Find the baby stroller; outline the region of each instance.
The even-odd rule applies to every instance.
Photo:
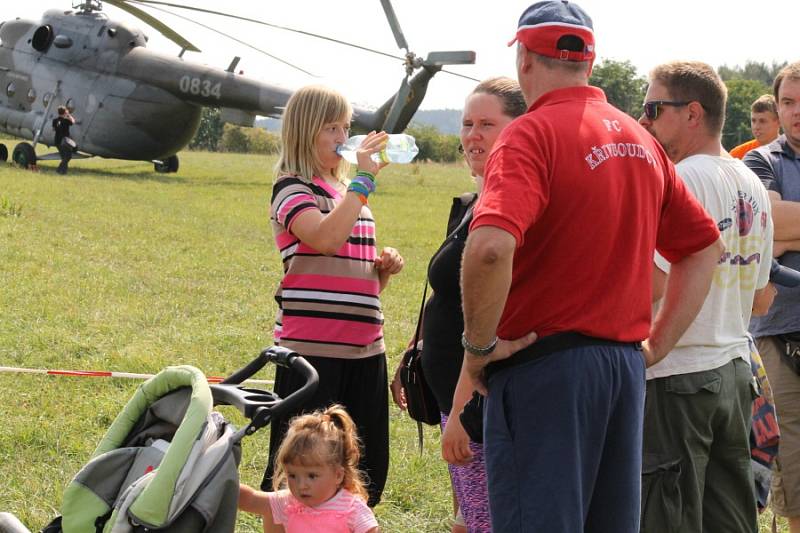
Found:
[[[235,526],[239,489],[238,466],[241,453],[240,441],[269,423],[273,415],[288,414],[297,410],[316,390],[318,379],[315,369],[301,357],[285,348],[272,347],[265,350],[255,359],[219,384],[209,385],[201,371],[191,366],[169,367],[141,385],[111,426],[86,465],[78,472],[64,492],[61,515],[43,529],[41,533],[140,533],[151,531],[174,533],[233,533]],[[271,361],[300,373],[307,380],[302,388],[283,400],[271,392],[239,386]],[[212,409],[213,405],[233,405],[250,421],[245,427],[238,430]],[[8,513],[0,513],[0,533],[30,533],[15,517]]]

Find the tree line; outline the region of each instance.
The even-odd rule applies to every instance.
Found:
[[[761,95],[771,93],[774,77],[787,63],[773,62],[769,64],[749,60],[742,66],[731,66],[723,65],[717,69],[728,90],[728,97],[722,141],[725,148],[730,149],[752,138],[750,127],[750,104]],[[280,136],[260,128],[244,128],[222,122],[219,109],[205,108],[202,114],[200,126],[195,137],[189,145],[189,149],[241,153],[277,154],[280,148]],[[611,103],[636,119],[640,116],[647,85],[646,77],[640,74],[630,61],[607,60],[595,65],[589,84],[602,88]],[[453,162],[460,159],[460,144],[458,135],[440,133],[435,127],[417,124],[407,128],[406,132],[415,137],[420,151],[417,159],[441,162]]]

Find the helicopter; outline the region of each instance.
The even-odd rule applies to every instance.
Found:
[[[17,19],[0,23],[0,131],[27,140],[16,144],[11,154],[12,161],[25,169],[36,165],[37,161],[59,159],[57,152],[37,157],[36,145],[54,146],[56,134],[50,124],[61,104],[71,112],[79,110],[80,119],[71,129],[70,136],[79,148],[73,158],[99,157],[153,162],[155,172],[178,172],[179,162],[177,152],[188,144],[197,131],[203,107],[220,108],[222,121],[252,128],[257,115],[279,118],[293,91],[235,73],[240,58],[236,56],[225,70],[185,60],[183,54],[201,50],[152,15],[133,5],[165,6],[213,14],[293,31],[384,55],[389,54],[323,36],[226,13],[155,0],[84,0],[73,3],[72,10],[47,10],[39,21]],[[475,63],[475,51],[430,52],[425,59],[411,52],[389,0],[380,0],[398,47],[406,51],[401,58],[405,71],[399,90],[375,111],[354,106],[353,127],[362,131],[383,130],[393,134],[404,130],[422,101],[430,79],[447,65]],[[148,37],[137,27],[110,19],[103,10],[104,3],[132,14],[181,47],[181,52],[176,57],[146,48]],[[8,160],[9,148],[0,142],[0,162]]]

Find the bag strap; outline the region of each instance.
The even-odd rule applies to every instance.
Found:
[[[419,339],[423,317],[426,300],[428,284],[426,277],[426,281],[420,306],[417,323],[412,346],[414,349],[417,346]]]
[[[418,439],[418,446],[420,457],[423,453],[423,427],[421,422],[417,420],[416,425],[417,423]]]
[[[453,231],[450,232],[445,239],[445,243],[467,225],[472,221],[472,208],[477,195],[473,195],[462,197],[461,200],[466,207],[466,211],[460,222]],[[419,352],[415,350],[418,344],[427,296],[428,281],[428,276],[426,271],[426,278],[415,331],[412,348],[414,349],[415,357],[420,357]],[[424,434],[422,422],[417,421],[418,443],[420,456],[423,452],[423,438]],[[409,365],[412,359],[410,356],[406,364]]]

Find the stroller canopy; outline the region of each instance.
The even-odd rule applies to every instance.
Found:
[[[111,426],[90,459],[65,490],[62,507],[62,528],[65,533],[125,533],[155,529],[172,532],[234,531],[238,493],[238,468],[241,434],[214,411],[211,391],[203,373],[189,365],[168,368],[141,385]]]

